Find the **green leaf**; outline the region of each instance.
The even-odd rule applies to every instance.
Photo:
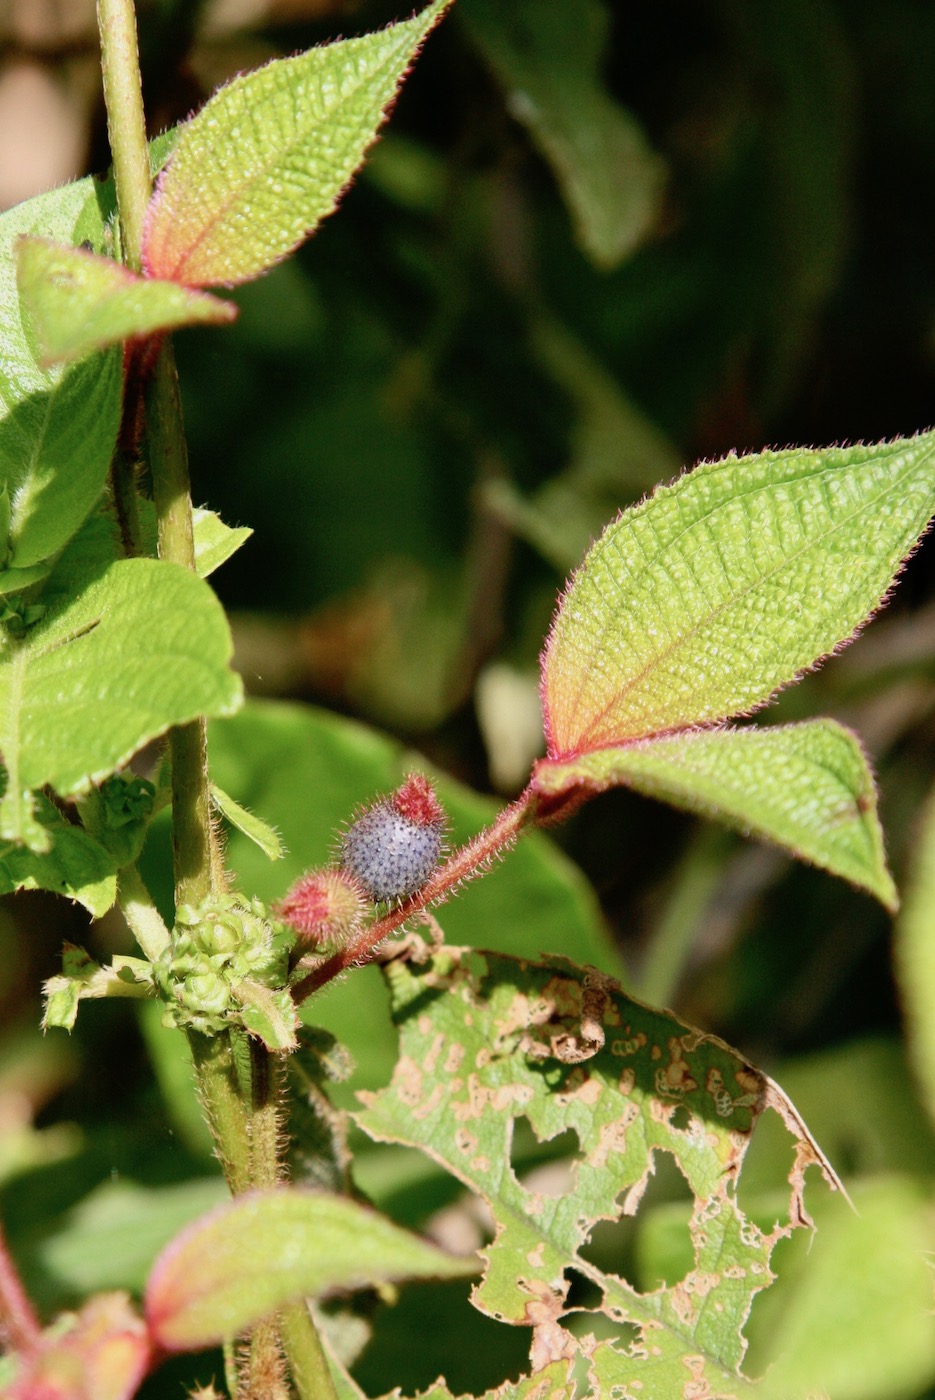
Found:
[[[543,795],[556,796],[582,789],[592,793],[622,784],[755,837],[776,843],[797,856],[846,879],[876,896],[892,912],[898,905],[898,896],[887,867],[872,775],[856,735],[830,719],[785,726],[692,732],[593,751],[567,760],[540,762],[532,783]]]
[[[256,277],[287,255],[333,210],[381,125],[399,85],[420,46],[451,0],[437,0],[418,16],[373,34],[316,48],[294,58],[278,60],[223,87],[184,128],[151,203],[144,236],[144,263],[150,275],[192,286],[238,283]]]
[[[207,583],[177,565],[148,559],[119,560],[84,578],[81,571],[91,566],[93,551],[83,560],[78,549],[67,551],[47,588],[48,612],[19,640],[0,636],[0,745],[9,775],[3,806],[2,834],[8,839],[22,839],[27,820],[26,793],[49,783],[61,795],[79,794],[114,772],[143,744],[174,726],[204,715],[226,714],[237,708],[241,694],[240,680],[229,668],[232,646],[225,615]]]
[[[386,968],[400,1035],[400,1059],[389,1088],[367,1096],[357,1122],[374,1139],[419,1147],[487,1200],[495,1216],[496,1237],[484,1251],[489,1267],[473,1298],[478,1307],[503,1321],[558,1330],[573,1270],[600,1289],[600,1310],[637,1333],[625,1352],[606,1342],[594,1355],[595,1393],[606,1396],[641,1382],[645,1395],[681,1395],[689,1374],[701,1393],[730,1397],[742,1392],[743,1330],[754,1296],[772,1280],[768,1262],[774,1243],[803,1221],[804,1167],[819,1161],[830,1181],[834,1178],[792,1107],[771,1082],[722,1042],[626,997],[610,979],[555,958],[537,965],[464,949],[446,948],[417,970],[396,962]],[[612,1212],[634,1213],[661,1150],[672,1155],[695,1199],[690,1228],[695,1254],[685,1278],[645,1294],[590,1261],[585,1250],[594,1226]],[[787,1221],[763,1233],[739,1209],[735,1190],[754,1125],[766,1106],[777,1108],[798,1145]],[[565,1181],[551,1192],[507,1169],[515,1132],[524,1119],[543,1144],[572,1129],[579,1140]]]
[[[488,1390],[477,1400],[569,1400],[576,1393],[569,1361],[559,1360],[548,1365],[531,1376],[522,1377],[516,1381],[506,1381],[494,1390]],[[424,1391],[420,1391],[416,1400],[471,1400],[471,1397],[456,1396],[442,1380]],[[398,1400],[399,1394],[397,1389],[390,1395],[385,1396],[382,1400]]]
[[[371,1287],[382,1282],[416,1277],[455,1278],[475,1272],[475,1261],[455,1258],[355,1202],[339,1196],[286,1189],[240,1196],[191,1226],[164,1251],[153,1268],[146,1291],[145,1311],[153,1337],[165,1350],[189,1350],[234,1337],[285,1303],[336,1289]]]
[[[543,698],[550,757],[558,757],[690,725],[720,720],[764,704],[775,691],[850,637],[881,601],[935,509],[935,433],[873,446],[773,452],[703,464],[618,518],[593,547],[563,598],[543,658]]]
[[[123,1289],[141,1293],[156,1254],[185,1226],[226,1199],[226,1186],[219,1176],[191,1180],[178,1184],[149,1187],[122,1177],[114,1180],[109,1175],[59,1221],[53,1234],[46,1234],[34,1244],[35,1267],[44,1277],[54,1279],[66,1296],[84,1296],[102,1290]]]
[[[241,1004],[243,1025],[253,1035],[259,1038],[269,1051],[276,1052],[291,1051],[297,1047],[298,1013],[288,989],[277,990],[268,988],[251,979],[245,979],[234,986],[233,993]]]
[[[20,571],[52,558],[67,542],[91,512],[103,489],[119,426],[121,388],[120,353],[115,350],[94,357],[68,370],[53,389],[20,400],[0,422],[0,482],[7,488],[12,504],[7,562]]]
[[[805,1241],[796,1240],[784,1260],[783,1274],[775,1291],[763,1299],[764,1315],[757,1317],[757,1370],[769,1368],[763,1383],[764,1400],[787,1400],[791,1396],[824,1394],[838,1400],[892,1400],[928,1394],[935,1377],[935,1320],[932,1313],[932,1254],[935,1244],[930,1195],[923,1182],[910,1176],[890,1174],[855,1185],[855,1211],[838,1198],[822,1201],[816,1212],[817,1233],[811,1250]]]
[[[0,844],[0,895],[22,889],[44,889],[72,898],[85,907],[93,917],[99,918],[111,908],[116,898],[116,863],[111,852],[86,830],[67,821],[54,805],[40,794],[36,794],[31,809],[30,825],[32,833],[29,845]]]
[[[254,533],[250,527],[229,527],[214,511],[196,507],[192,512],[195,560],[196,571],[203,578],[207,578],[236,553]],[[143,550],[154,558],[157,554],[157,526],[155,508],[152,502],[143,498],[139,502],[139,510]]]
[[[234,320],[238,310],[233,303],[156,278],[144,278],[110,259],[79,248],[66,247],[37,237],[21,237],[17,244],[17,280],[22,306],[34,333],[42,365],[72,361],[132,337],[142,337],[192,324],[222,324]]]
[[[553,168],[574,219],[579,242],[598,267],[614,268],[645,239],[658,214],[664,170],[633,117],[611,98],[599,75],[611,15],[601,0],[552,0],[545,6],[538,0],[466,0],[458,11],[506,90],[511,114],[522,123]]]
[[[214,804],[227,821],[261,849],[270,860],[280,860],[286,853],[278,833],[273,827],[247,810],[216,785],[211,784],[211,796]]]
[[[76,1021],[79,1001],[86,998],[98,999],[107,997],[146,998],[154,995],[151,964],[143,959],[117,955],[107,967],[98,967],[83,949],[67,944],[63,956],[63,974],[47,979],[44,988],[46,1006],[43,1018],[43,1029],[58,1027],[71,1031]]]
[[[52,561],[50,560],[41,564],[22,569],[18,568],[12,568],[0,570],[0,598],[8,597],[12,594],[18,594],[46,577],[51,569]]]
[[[0,565],[26,570],[54,556],[83,523],[102,491],[118,430],[121,399],[121,359],[116,349],[70,369],[44,369],[29,329],[23,320],[16,280],[15,247],[20,236],[35,234],[67,242],[89,201],[94,201],[94,181],[87,180],[24,203],[0,216],[0,322],[3,326],[3,348],[0,357],[0,489],[5,489],[11,504],[9,540],[0,540]]]
[[[235,527],[228,526],[215,512],[202,508],[194,508],[193,513],[193,526],[196,569],[202,578],[206,578],[230,558],[254,533],[252,528],[243,526]]]

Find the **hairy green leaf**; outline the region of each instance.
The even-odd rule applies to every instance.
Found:
[[[215,512],[202,508],[196,508],[192,511],[196,570],[205,579],[230,558],[253,534],[252,528],[245,526],[230,527]]]
[[[30,817],[40,830],[34,834],[32,847],[5,841],[0,844],[0,894],[22,889],[45,889],[72,898],[82,905],[95,917],[100,917],[115,903],[117,863],[110,852],[86,830],[67,821],[53,804],[37,793]]]
[[[658,213],[663,177],[662,162],[651,150],[635,119],[614,101],[601,80],[600,68],[610,17],[603,0],[552,0],[545,6],[538,0],[465,0],[459,12],[507,92],[511,114],[522,123],[553,168],[575,221],[579,242],[596,264],[607,269],[618,264],[643,241]]]
[[[117,955],[107,967],[98,966],[83,949],[66,944],[63,956],[63,973],[46,980],[44,991],[46,1005],[43,1020],[43,1029],[58,1027],[71,1030],[76,1022],[79,1001],[87,998],[98,999],[110,997],[133,998],[147,998],[154,995],[151,964],[143,959]]]
[[[239,283],[259,275],[288,254],[332,211],[376,134],[406,72],[426,36],[451,0],[437,0],[418,16],[373,34],[316,48],[291,59],[278,60],[223,87],[184,128],[151,203],[144,237],[143,260],[150,275],[192,286]]]
[[[774,452],[704,464],[619,517],[593,547],[563,598],[543,657],[543,697],[550,757],[561,757],[751,710],[850,636],[882,601],[897,572],[935,510],[935,432],[872,446]]]
[[[227,821],[260,848],[271,861],[283,858],[285,851],[281,840],[275,829],[268,823],[257,817],[215,785],[211,785],[212,799],[217,808]]]
[[[536,789],[550,797],[582,789],[593,792],[622,784],[743,832],[779,844],[797,856],[846,879],[876,896],[891,911],[899,902],[886,862],[873,778],[857,737],[830,719],[785,726],[691,732],[592,751],[567,760],[543,761],[537,767],[533,781]]]
[[[28,791],[49,784],[62,795],[79,794],[114,772],[145,742],[201,715],[229,714],[240,704],[241,681],[229,668],[232,646],[225,615],[207,583],[179,566],[149,559],[125,559],[110,563],[77,584],[83,565],[77,550],[69,550],[48,585],[46,613],[21,637],[0,634],[0,747],[9,777],[2,805],[2,835],[8,839],[24,839]]]
[[[9,535],[0,539],[0,568],[28,569],[55,555],[83,523],[103,489],[118,429],[121,397],[120,355],[116,349],[71,369],[43,369],[31,330],[22,316],[16,280],[15,246],[22,235],[39,235],[69,242],[73,228],[94,196],[93,181],[88,180],[31,200],[0,215],[0,323],[4,328],[0,352],[0,488],[10,501]]]
[[[241,1004],[241,1014],[244,1027],[261,1041],[272,1052],[292,1051],[297,1047],[298,1013],[288,989],[271,989],[252,979],[245,978],[233,988],[233,994]]]
[[[515,1381],[506,1381],[495,1389],[486,1391],[478,1400],[569,1400],[575,1392],[570,1363],[565,1360],[557,1360],[532,1375]],[[456,1396],[444,1382],[440,1381],[428,1389],[420,1392],[416,1400],[472,1400],[472,1397]],[[397,1390],[381,1400],[399,1400],[399,1391]]]
[[[754,1295],[771,1281],[769,1259],[774,1244],[805,1218],[802,1197],[804,1165],[818,1160],[834,1179],[793,1109],[769,1080],[724,1043],[626,997],[610,979],[555,958],[537,965],[470,950],[446,948],[419,969],[393,962],[387,969],[401,1041],[399,1062],[390,1087],[366,1098],[357,1122],[374,1139],[420,1147],[487,1200],[497,1221],[485,1279],[475,1290],[475,1303],[494,1317],[534,1327],[533,1348],[575,1343],[561,1324],[573,1270],[601,1290],[600,1310],[636,1331],[626,1350],[607,1342],[593,1357],[597,1394],[642,1383],[645,1395],[681,1395],[688,1374],[702,1392],[729,1398],[742,1392],[743,1329]],[[671,1153],[695,1198],[692,1220],[693,1266],[681,1281],[641,1294],[621,1276],[601,1270],[582,1253],[598,1221],[635,1212],[659,1152]],[[766,1106],[777,1108],[798,1143],[788,1221],[763,1232],[739,1210],[735,1190],[753,1127]],[[523,1119],[543,1144],[572,1129],[579,1140],[566,1179],[550,1191],[507,1168],[514,1134]]]
[[[38,237],[21,237],[17,244],[17,281],[23,309],[30,320],[42,365],[72,361],[132,337],[142,337],[192,324],[222,324],[233,320],[238,313],[234,303],[166,281],[141,277],[112,260],[80,248],[72,248]]]
[[[166,1350],[194,1349],[235,1336],[284,1303],[335,1289],[371,1287],[376,1283],[415,1277],[454,1278],[475,1272],[475,1261],[456,1258],[398,1227],[384,1217],[344,1197],[291,1189],[243,1195],[190,1226],[159,1257],[150,1276],[145,1299],[145,1312],[154,1338]]]

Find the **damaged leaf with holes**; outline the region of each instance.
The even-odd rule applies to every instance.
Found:
[[[630,1394],[630,1385],[647,1396],[680,1395],[690,1379],[704,1396],[732,1397],[743,1392],[744,1327],[755,1295],[772,1281],[769,1258],[777,1241],[808,1220],[803,1199],[805,1167],[816,1162],[831,1185],[837,1182],[795,1111],[772,1082],[721,1041],[627,997],[611,978],[556,957],[537,964],[468,949],[444,948],[419,968],[390,963],[387,972],[400,1039],[400,1059],[389,1087],[369,1096],[356,1120],[373,1139],[419,1147],[488,1201],[495,1221],[495,1237],[483,1252],[486,1274],[472,1295],[477,1308],[501,1321],[529,1327],[533,1370],[558,1357],[586,1359],[595,1394]],[[636,1213],[659,1153],[670,1154],[695,1199],[690,1225],[695,1263],[683,1279],[645,1293],[588,1261],[587,1245],[597,1223]],[[736,1188],[754,1125],[768,1106],[780,1113],[796,1144],[785,1216],[766,1231],[742,1214]],[[573,1129],[578,1141],[569,1187],[554,1197],[502,1169],[523,1119],[543,1144]],[[571,1276],[588,1279],[595,1291],[604,1341],[567,1330]],[[607,1318],[620,1330],[607,1339]]]

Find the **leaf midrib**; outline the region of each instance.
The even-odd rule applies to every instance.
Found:
[[[639,670],[635,672],[594,717],[576,742],[573,750],[566,749],[550,757],[561,758],[572,752],[588,751],[600,745],[594,743],[595,732],[624,692],[633,688],[670,656],[691,641],[700,631],[751,593],[776,577],[801,557],[851,524],[894,490],[904,478],[902,474],[888,482],[878,495],[866,497],[859,507],[839,520],[833,528],[815,537],[789,554],[784,554],[775,567],[759,573],[755,579],[733,592],[728,599],[709,611],[691,627],[680,633]],[[773,491],[778,483],[770,482],[736,492],[694,519],[677,534],[666,548],[670,551],[693,529],[707,521],[739,496],[752,498],[765,492]],[[725,713],[708,716],[703,720],[682,722],[665,726],[667,733],[683,732],[691,723],[714,724],[735,712],[729,709]],[[814,662],[806,663],[784,682],[778,682],[768,696],[752,703],[749,712],[766,704],[777,688],[797,680]],[[587,650],[590,658],[600,651],[614,620],[612,616],[595,633],[594,645]],[[829,465],[808,477],[814,482],[841,470],[840,466]],[[652,737],[656,731],[650,730],[621,735],[621,741],[630,741]],[[583,701],[583,691],[579,689],[569,723],[578,712]],[[915,460],[908,473],[915,472],[930,453]],[[606,573],[620,593],[620,586],[609,567]],[[570,602],[569,594],[563,605],[563,612]],[[622,606],[627,602],[620,594]]]

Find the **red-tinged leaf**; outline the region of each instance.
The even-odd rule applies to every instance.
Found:
[[[233,1338],[279,1307],[307,1296],[316,1296],[334,1289],[353,1289],[410,1277],[462,1277],[475,1271],[475,1261],[455,1258],[354,1201],[324,1193],[283,1189],[240,1196],[189,1226],[159,1255],[146,1290],[145,1311],[153,1339],[166,1351],[189,1350]]]
[[[935,510],[935,432],[909,439],[852,448],[794,449],[704,464],[621,515],[594,545],[563,598],[542,660],[542,689],[549,757],[559,758],[749,712],[855,633],[882,600]]]
[[[151,203],[144,235],[143,262],[151,275],[191,286],[232,285],[257,277],[293,250],[335,207],[374,138],[418,49],[451,0],[436,0],[419,15],[375,33],[319,47],[289,59],[277,60],[224,86],[184,128]]]
[[[75,1318],[67,1322],[61,1318],[44,1338],[39,1350],[23,1367],[3,1394],[3,1400],[128,1400],[135,1395],[152,1362],[152,1348],[144,1325],[124,1294],[103,1294],[90,1301]]]
[[[624,785],[752,836],[767,840],[871,893],[893,913],[899,898],[887,867],[872,775],[856,735],[830,719],[791,725],[693,731],[600,749],[566,760],[544,760],[537,765],[532,786],[546,801],[591,794]]]
[[[20,297],[35,334],[40,363],[46,365],[79,359],[97,350],[132,337],[141,337],[195,323],[223,324],[236,318],[237,308],[230,302],[165,281],[143,278],[114,261],[79,248],[68,247],[40,237],[22,237],[17,245],[17,279]]]

